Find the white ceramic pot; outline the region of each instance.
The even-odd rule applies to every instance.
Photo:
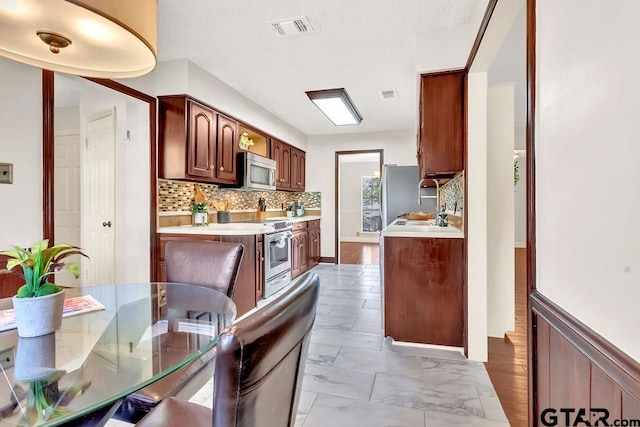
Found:
[[[19,298],[15,297],[12,298],[18,332],[19,337],[33,337],[45,335],[59,329],[61,325],[65,294],[64,290],[55,294],[40,297],[26,298]]]

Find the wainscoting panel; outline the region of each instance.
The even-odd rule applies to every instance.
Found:
[[[625,419],[640,419],[640,364],[628,356],[602,337],[539,293],[535,292],[530,295],[535,331],[536,358],[534,367],[536,386],[535,411],[536,425],[544,427],[540,415],[546,408],[553,408],[564,426],[565,414],[560,413],[560,408],[585,409],[585,418],[593,424],[602,415],[589,408],[603,408],[609,411],[608,420],[612,426],[614,420]],[[571,419],[573,423],[575,419],[573,414]]]

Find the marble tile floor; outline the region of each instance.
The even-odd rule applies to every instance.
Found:
[[[470,427],[509,426],[508,422],[485,368],[481,362],[467,361],[460,352],[412,346],[396,346],[383,337],[381,322],[379,268],[374,265],[345,265],[321,264],[312,269],[320,276],[321,294],[308,357],[296,425],[300,427],[438,427],[443,426]],[[193,396],[192,401],[212,407],[212,381]],[[116,427],[127,424],[110,420],[107,426]],[[287,288],[260,304],[267,304]]]

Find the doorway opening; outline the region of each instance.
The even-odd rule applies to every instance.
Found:
[[[383,161],[383,150],[379,149],[366,150],[340,151],[336,152],[335,180],[336,184],[336,201],[335,242],[336,264],[347,264],[374,265],[379,264],[379,239],[382,226],[381,195],[381,183],[380,179]]]

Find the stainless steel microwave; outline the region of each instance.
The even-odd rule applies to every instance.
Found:
[[[243,189],[252,190],[276,190],[276,161],[250,152],[243,151],[238,153],[237,162],[237,167],[239,175],[239,180]]]

